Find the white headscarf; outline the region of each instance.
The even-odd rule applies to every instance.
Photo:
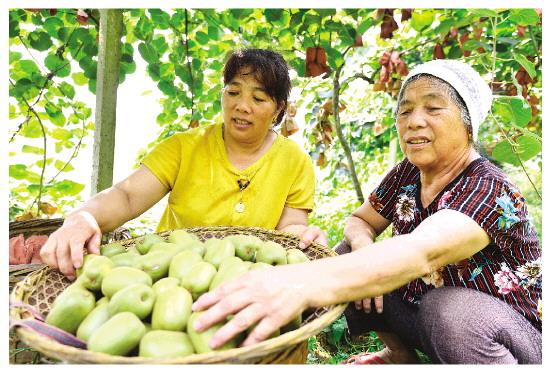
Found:
[[[465,63],[457,60],[437,59],[415,66],[403,82],[402,87],[404,87],[406,82],[412,77],[419,74],[428,74],[441,79],[451,85],[458,93],[463,100],[470,116],[472,128],[472,135],[475,142],[479,127],[486,117],[491,107],[493,97],[492,92],[488,85],[479,74],[472,67]],[[401,98],[402,89],[398,97]]]

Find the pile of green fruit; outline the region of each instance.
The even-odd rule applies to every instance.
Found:
[[[280,265],[297,263],[310,260],[303,252],[297,249],[287,249],[272,241],[263,241],[256,236],[244,235],[232,235],[222,239],[210,238],[203,242],[183,229],[170,232],[167,240],[156,234],[145,235],[137,244],[127,247],[115,242],[101,246],[101,255],[90,254],[85,256],[83,266],[77,270],[77,280],[69,286],[56,298],[46,319],[46,323],[61,328],[87,343],[88,350],[114,355],[165,358],[183,357],[192,354],[212,351],[208,344],[214,333],[222,327],[220,323],[201,333],[194,331],[193,324],[202,312],[191,312],[191,305],[200,295],[251,270]],[[224,350],[237,347],[247,334],[243,333],[216,350]],[[276,332],[272,337],[299,327],[301,320],[301,316]]]

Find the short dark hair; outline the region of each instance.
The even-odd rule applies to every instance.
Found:
[[[466,128],[470,138],[470,142],[473,142],[472,137],[472,127],[470,114],[464,101],[456,89],[450,84],[442,79],[430,74],[425,73],[421,73],[413,76],[405,82],[400,91],[398,97],[397,103],[397,107],[395,113],[397,115],[403,94],[410,84],[422,78],[426,78],[431,80],[443,86],[445,90],[449,96],[451,100],[458,108],[460,112],[462,121]]]
[[[278,107],[282,108],[276,120],[276,124],[281,122],[286,110],[287,103],[290,93],[291,85],[288,66],[281,54],[270,50],[249,48],[235,51],[230,53],[224,68],[224,85],[226,85],[244,68],[251,68],[250,73],[255,75],[255,77],[264,87],[267,94],[274,99]]]

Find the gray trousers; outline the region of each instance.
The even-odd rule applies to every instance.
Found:
[[[371,331],[390,332],[396,334],[411,349],[416,348],[425,353],[434,363],[457,364],[542,364],[542,333],[525,318],[506,303],[488,294],[471,289],[456,287],[441,287],[430,291],[424,295],[418,306],[407,303],[396,293],[384,294],[382,314],[377,314],[373,306],[370,314],[356,310],[352,301],[346,309],[345,315],[350,333],[355,336]],[[349,245],[341,244],[335,249],[340,255],[350,251]]]

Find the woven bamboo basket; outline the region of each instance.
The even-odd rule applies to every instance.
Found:
[[[300,328],[251,346],[241,347],[223,351],[191,355],[181,358],[160,359],[156,358],[130,357],[113,356],[64,345],[27,328],[17,327],[17,333],[22,341],[47,356],[71,363],[138,364],[214,364],[218,363],[247,364],[304,364],[307,357],[307,339],[319,332],[338,318],[346,307],[345,303],[306,311]],[[58,272],[44,267],[32,273],[16,285],[10,295],[10,301],[21,301],[30,305],[44,315],[48,313],[51,305],[55,299],[71,282]],[[287,248],[296,248],[299,241],[297,236],[281,232],[259,228],[243,227],[201,227],[186,230],[195,234],[203,241],[213,237],[220,238],[235,234],[245,234],[254,235],[262,239],[276,242]],[[315,243],[303,250],[311,260],[338,255],[330,249]],[[10,313],[11,320],[19,320],[33,317],[30,313],[22,308],[11,308]],[[125,246],[133,245],[139,237],[120,241]],[[169,236],[170,230],[159,234],[164,237]]]

